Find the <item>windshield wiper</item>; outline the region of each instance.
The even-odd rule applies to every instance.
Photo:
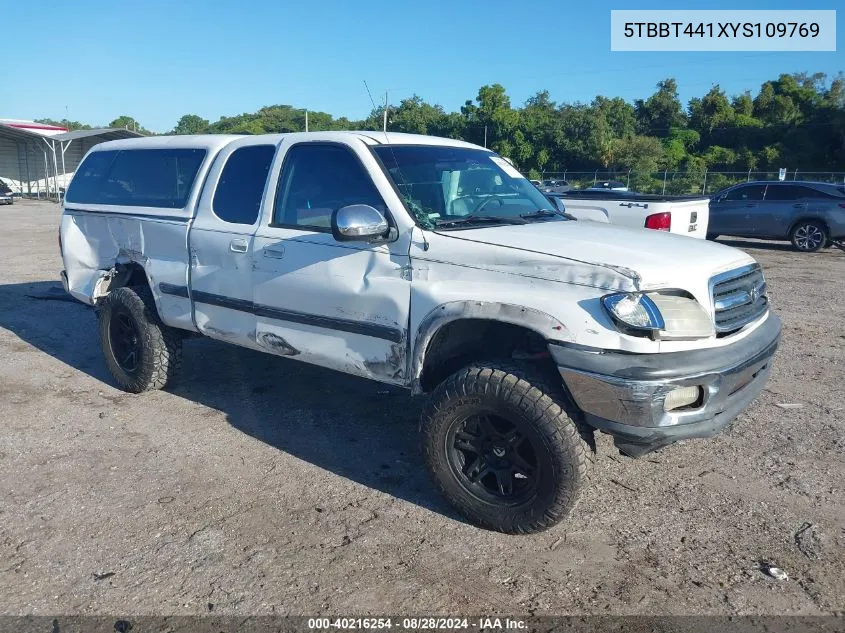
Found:
[[[459,226],[475,224],[504,224],[519,225],[526,224],[526,220],[520,217],[483,216],[469,215],[461,218],[442,220],[436,220],[435,223],[436,228],[440,228],[452,226]]]
[[[568,220],[576,220],[577,218],[563,211],[550,209],[541,209],[537,211],[520,215],[520,218],[528,220],[543,218],[558,217],[562,217]]]

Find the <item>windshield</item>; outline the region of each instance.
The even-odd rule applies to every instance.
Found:
[[[480,149],[439,146],[398,146],[382,145],[373,148],[399,191],[407,207],[421,226],[428,229],[465,227],[474,221],[490,223],[523,223],[529,220],[563,219],[554,211],[550,217],[540,211],[554,210],[549,200],[503,158],[491,152]]]

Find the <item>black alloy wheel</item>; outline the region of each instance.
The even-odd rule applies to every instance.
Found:
[[[517,505],[529,500],[536,490],[544,469],[540,456],[544,452],[537,447],[538,439],[532,438],[530,433],[504,418],[491,414],[479,414],[460,420],[456,420],[446,437],[448,460],[454,474],[462,486],[471,494],[484,501]]]
[[[109,343],[111,352],[116,363],[127,374],[133,375],[137,373],[140,364],[141,348],[140,334],[132,316],[127,310],[121,309],[114,314],[109,324]]]

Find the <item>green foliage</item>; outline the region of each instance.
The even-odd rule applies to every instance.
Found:
[[[127,115],[123,115],[109,123],[107,127],[114,128],[124,128],[146,135],[151,135],[152,133],[146,129],[132,117]]]
[[[657,83],[657,90],[652,96],[645,100],[635,100],[635,107],[639,130],[642,134],[651,134],[659,137],[666,136],[673,127],[681,127],[685,125],[686,119],[677,91],[677,82],[672,78],[668,78]]]
[[[172,134],[201,134],[209,132],[209,121],[198,116],[199,115],[185,115],[180,118],[176,126],[172,132]]]
[[[36,122],[45,124],[58,126],[67,128],[69,131],[78,130],[87,130],[92,129],[92,126],[76,121],[71,121],[67,119],[56,120],[44,118],[46,119],[36,119]]]
[[[388,130],[457,138],[489,147],[514,161],[519,169],[537,179],[548,173],[581,172],[568,177],[575,184],[591,184],[596,171],[632,177],[631,185],[646,191],[662,191],[665,183],[667,193],[701,191],[705,170],[734,171],[739,179],[750,170],[775,170],[779,167],[807,170],[841,170],[845,160],[845,77],[841,74],[829,80],[822,74],[799,73],[764,82],[754,95],[750,91],[731,96],[716,85],[684,106],[679,101],[675,79],[660,80],[653,95],[630,103],[618,97],[597,96],[589,103],[554,103],[548,91],[538,91],[520,107],[514,105],[502,84],[485,85],[456,112],[450,112],[415,95],[388,106]],[[210,122],[192,113],[179,118],[172,134],[214,133],[255,134],[304,131],[305,111],[290,105],[270,105],[254,111]],[[382,130],[384,123],[384,105],[379,105],[365,119],[356,121],[322,112],[308,112],[309,130]],[[130,116],[121,116],[109,125],[149,133]],[[76,129],[89,127],[78,122],[43,120]],[[720,180],[708,174],[707,190]]]

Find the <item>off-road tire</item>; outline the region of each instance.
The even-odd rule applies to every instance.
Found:
[[[829,237],[827,227],[821,222],[814,220],[802,220],[795,224],[790,233],[790,240],[794,248],[798,251],[808,253],[815,252],[823,248],[828,241]],[[816,241],[811,242],[806,239],[801,240],[802,232],[806,235],[809,230],[816,237]]]
[[[576,504],[580,491],[587,484],[589,468],[596,456],[592,429],[568,415],[566,409],[575,412],[557,378],[523,365],[510,362],[485,362],[472,364],[453,374],[435,389],[421,418],[421,440],[425,462],[440,491],[457,510],[474,524],[488,529],[511,534],[525,534],[543,531],[557,524],[569,514]],[[447,444],[450,427],[481,411],[492,411],[521,428],[531,428],[549,462],[552,471],[544,473],[532,498],[517,505],[490,502],[479,498],[467,489],[450,463]]]
[[[150,290],[144,286],[133,286],[114,289],[98,304],[99,336],[106,363],[112,375],[122,390],[132,393],[161,389],[177,374],[181,364],[182,338],[178,331],[164,325],[160,319]],[[137,368],[131,372],[126,371],[114,356],[109,327],[118,314],[128,317],[137,330],[139,349]]]

